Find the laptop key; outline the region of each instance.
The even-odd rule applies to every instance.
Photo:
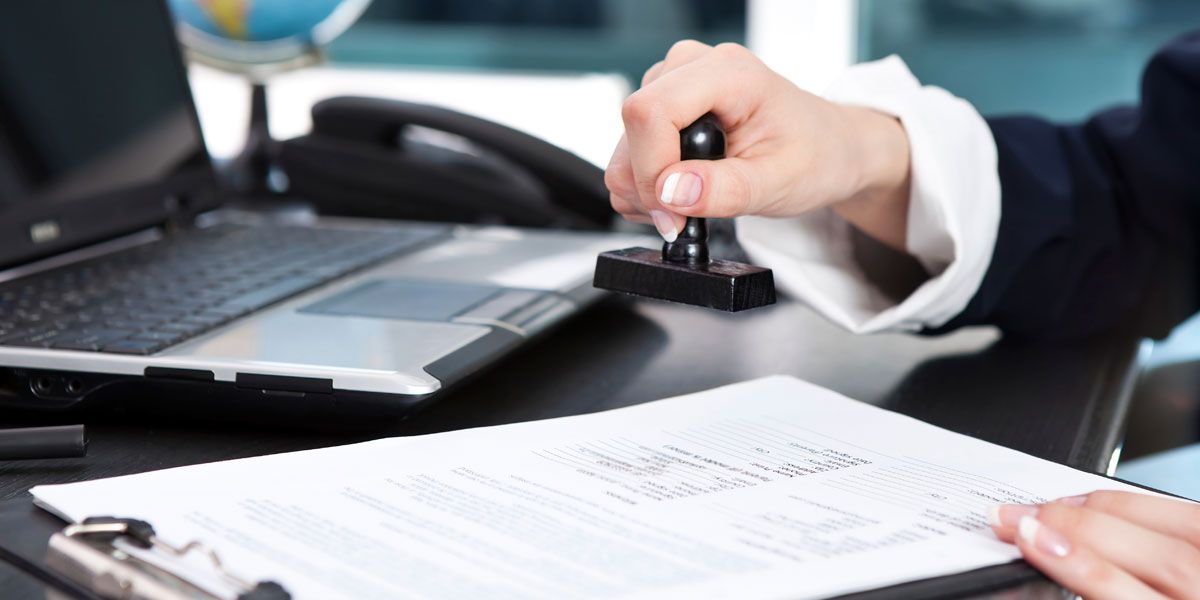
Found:
[[[151,354],[165,347],[168,345],[162,342],[148,340],[123,340],[104,345],[101,349],[104,352],[137,355],[146,355]]]
[[[128,330],[135,332],[157,325],[157,321],[137,321],[126,318],[112,318],[103,322],[110,328]]]
[[[253,311],[254,309],[244,305],[236,305],[218,304],[218,305],[207,307],[202,314],[213,315],[218,315],[229,320],[243,316]]]
[[[178,334],[184,336],[191,336],[197,334],[206,327],[197,323],[181,320],[176,322],[164,323],[157,326],[152,330],[157,332]]]
[[[155,308],[154,310],[140,311],[132,316],[141,321],[156,323],[163,323],[174,322],[192,311],[175,309]]]
[[[236,317],[230,315],[216,312],[210,312],[206,310],[195,314],[188,315],[182,318],[180,322],[187,323],[194,323],[206,327],[214,327],[225,323]]]
[[[42,348],[49,347],[53,339],[63,333],[55,328],[37,333],[16,337],[12,339],[3,341],[3,345],[12,346],[34,348]]]
[[[218,307],[233,307],[242,306],[252,310],[256,310],[312,287],[318,282],[315,278],[307,277],[288,277],[268,286],[243,295],[230,298],[221,303]]]
[[[251,293],[239,295],[222,302],[220,306],[246,306],[256,310],[295,293],[312,286],[312,281],[307,278],[288,277],[267,287],[258,289]]]
[[[18,327],[0,338],[0,345],[6,345],[12,342],[48,332],[55,333],[59,331],[48,324],[43,323],[31,326],[27,325]]]
[[[50,347],[56,349],[98,351],[107,344],[114,343],[129,337],[135,332],[118,330],[99,330],[91,332],[85,332],[77,334],[65,334],[51,340]]]
[[[152,330],[154,331],[143,331],[132,336],[131,340],[138,341],[149,341],[158,342],[164,344],[173,344],[188,336],[184,333],[168,331]]]
[[[63,339],[78,338],[104,338],[111,341],[128,338],[137,334],[139,330],[133,329],[119,328],[108,326],[99,325],[94,327],[90,327],[68,330],[63,333]]]

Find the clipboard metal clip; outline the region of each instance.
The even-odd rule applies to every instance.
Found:
[[[254,583],[241,578],[227,570],[216,552],[201,542],[193,541],[177,547],[158,538],[151,524],[141,520],[110,517],[91,517],[80,523],[69,525],[49,539],[46,562],[51,568],[103,598],[125,600],[221,600],[218,596],[176,574],[136,557],[114,545],[118,539],[137,548],[162,552],[177,559],[195,553],[205,556],[215,575],[221,580],[238,590],[237,600],[290,600],[291,596],[280,584],[270,581]]]

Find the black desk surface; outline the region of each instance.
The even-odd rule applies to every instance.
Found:
[[[0,463],[0,543],[35,557],[44,552],[46,520],[32,519],[27,490],[34,485],[91,479],[218,460],[321,447],[392,435],[409,435],[591,412],[687,393],[770,374],[792,374],[863,401],[905,413],[940,426],[1086,470],[1103,472],[1118,446],[1138,357],[1138,340],[1128,338],[1096,339],[1085,344],[1048,346],[1001,343],[991,330],[965,331],[937,338],[902,335],[853,336],[838,329],[798,304],[788,303],[733,316],[666,304],[612,300],[600,304],[534,342],[469,383],[450,391],[440,402],[408,420],[368,432],[326,432],[214,423],[132,422],[103,418],[89,424],[90,447],[88,458]],[[0,564],[0,586],[5,598],[43,598],[40,586]],[[1021,589],[1020,597],[1057,597],[1052,586],[1036,582]],[[21,419],[0,417],[0,426],[22,424]]]

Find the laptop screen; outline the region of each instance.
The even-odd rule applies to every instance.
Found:
[[[183,203],[196,201],[194,192],[211,186],[212,176],[170,18],[162,0],[125,0],[99,3],[93,0],[0,1],[0,268],[161,223]]]

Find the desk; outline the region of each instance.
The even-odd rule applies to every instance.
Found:
[[[843,332],[798,304],[788,303],[733,316],[667,304],[613,299],[581,314],[407,421],[368,433],[313,432],[215,424],[172,424],[105,421],[89,424],[91,448],[85,459],[0,463],[0,542],[34,557],[44,551],[45,539],[30,516],[27,490],[34,485],[91,479],[183,465],[354,442],[387,435],[409,435],[599,411],[686,393],[774,373],[792,374],[866,402],[883,406],[953,430],[1086,470],[1105,472],[1119,443],[1131,387],[1139,362],[1139,341],[1129,338],[1102,339],[1075,346],[1029,346],[999,342],[993,330],[964,331],[937,338],[887,334],[860,338]],[[44,598],[39,586],[0,565],[0,587],[6,599]],[[1038,581],[1023,590],[1023,597],[1059,597],[1052,586]]]

